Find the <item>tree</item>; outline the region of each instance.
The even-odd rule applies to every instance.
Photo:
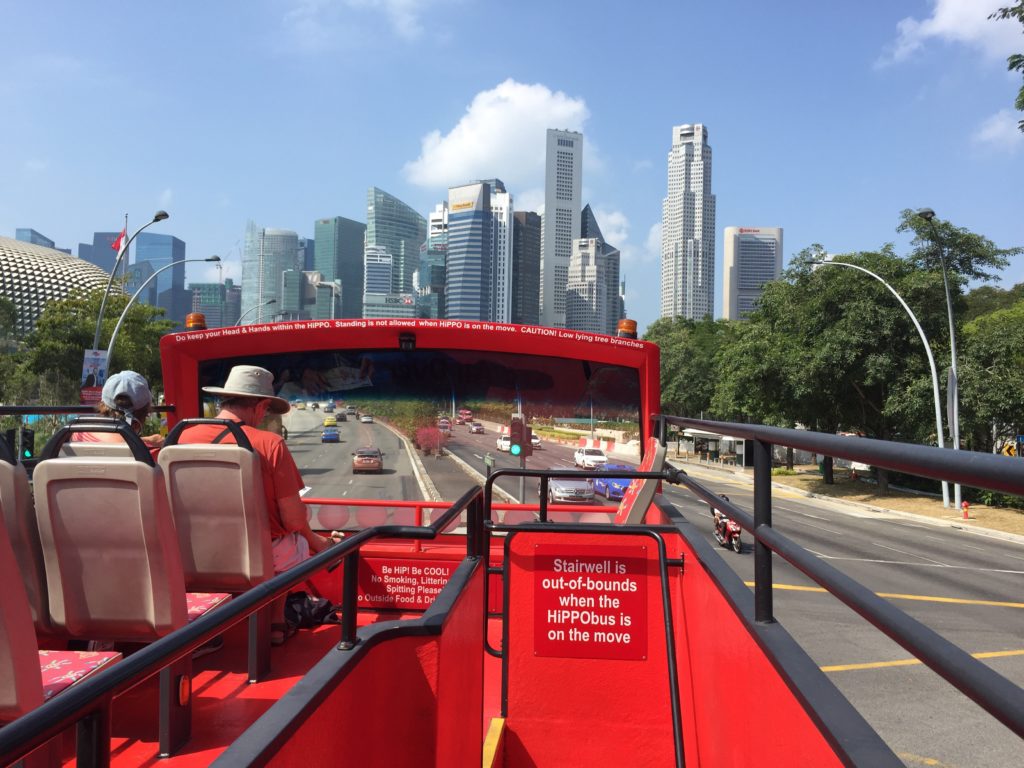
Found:
[[[987,18],[1003,20],[1015,19],[1024,25],[1024,0],[1019,0],[1016,4],[1000,8]],[[1009,72],[1017,71],[1024,74],[1024,54],[1013,54],[1007,58]],[[1024,85],[1021,86],[1015,101],[1015,108],[1019,111],[1024,111]],[[1019,129],[1024,133],[1024,119],[1018,122]]]
[[[944,256],[949,277],[960,286],[971,280],[989,281],[997,277],[997,272],[1007,266],[1009,257],[1024,252],[1021,247],[999,248],[989,239],[937,218],[928,221],[909,209],[901,211],[897,232],[913,232],[912,251],[907,257],[912,264],[923,269],[941,271],[941,258]]]
[[[659,319],[650,325],[643,339],[658,344],[661,349],[661,364],[662,408],[663,412],[681,416],[698,417],[711,411],[711,401],[717,377],[716,354],[721,347],[728,345],[734,324],[723,320],[715,321],[708,318],[698,321],[676,317]]]
[[[1000,309],[1007,309],[1024,299],[1024,283],[1020,283],[1007,290],[992,286],[980,286],[966,294],[964,298],[966,307],[961,316],[965,323]]]
[[[1021,376],[1024,369],[1024,299],[1008,308],[1000,309],[977,318],[966,324],[963,331],[963,356],[962,365],[964,385],[961,392],[962,409],[967,416],[963,420],[963,430],[969,446],[976,450],[990,451],[996,444],[1020,434],[1024,424],[1024,381]]]
[[[18,370],[20,375],[19,391],[11,395],[20,401],[44,404],[64,404],[77,402],[81,379],[82,357],[84,350],[91,348],[102,294],[101,289],[84,296],[75,296],[48,303],[37,320],[34,330],[25,338]],[[159,337],[174,327],[174,322],[161,319],[164,309],[138,303],[132,305],[118,336],[113,356],[112,371],[127,369],[136,370],[148,379],[152,388],[160,388]],[[126,295],[112,294],[108,297],[101,335],[101,346],[108,343],[115,324],[128,301]]]

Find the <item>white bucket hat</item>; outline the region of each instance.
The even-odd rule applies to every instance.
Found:
[[[276,396],[273,389],[273,374],[268,370],[257,366],[247,365],[237,365],[232,368],[223,387],[204,386],[202,391],[224,397],[237,397],[263,399],[270,399],[270,410],[275,413],[282,414],[290,411],[290,405],[287,400]]]

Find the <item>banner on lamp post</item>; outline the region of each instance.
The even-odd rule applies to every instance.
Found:
[[[107,354],[106,350],[91,349],[84,352],[80,394],[80,403],[86,405],[93,405],[99,402],[107,371]]]

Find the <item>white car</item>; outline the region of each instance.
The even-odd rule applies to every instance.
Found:
[[[535,449],[540,449],[542,446],[541,440],[537,434],[531,432],[531,446]]]
[[[595,469],[600,467],[607,463],[607,458],[602,450],[594,448],[578,448],[574,454],[574,462],[576,466],[585,469]]]
[[[362,414],[360,417],[360,423],[366,423],[371,424],[375,422],[371,414]]]
[[[496,442],[497,450],[506,452],[510,451],[511,441],[510,435],[504,434],[497,437]]]

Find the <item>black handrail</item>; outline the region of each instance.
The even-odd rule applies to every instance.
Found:
[[[1016,494],[1024,493],[1024,463],[1006,457],[899,443],[753,425],[703,421],[676,417],[663,417],[670,423],[755,441],[754,518],[683,472],[677,476],[678,481],[707,503],[724,510],[755,538],[755,619],[761,622],[773,622],[772,605],[771,552],[775,552],[875,626],[1018,735],[1024,739],[1024,690],[921,623],[912,618],[771,527],[770,502],[771,473],[770,450],[773,443],[858,461],[903,472]]]
[[[96,414],[96,407],[89,405],[69,405],[47,406],[36,405],[16,406],[8,406],[0,405],[0,416],[50,415]],[[152,413],[175,413],[175,407],[172,403],[164,405],[152,405],[150,411]]]
[[[895,471],[1018,495],[1024,495],[1024,462],[997,455],[972,451],[954,451],[944,448],[858,437],[846,437],[838,435],[757,425],[710,421],[664,415],[666,423],[682,427],[691,427],[723,435],[782,445],[815,453],[865,463]]]
[[[474,486],[428,526],[387,525],[364,529],[288,570],[260,584],[167,636],[147,646],[91,679],[83,681],[0,729],[0,760],[4,765],[17,761],[71,725],[100,711],[112,698],[129,690],[270,603],[295,586],[306,581],[312,574],[357,552],[362,545],[374,539],[402,538],[432,540],[457,516],[468,510],[467,557],[476,557],[471,543],[479,538],[478,527],[483,516],[481,502],[483,490]],[[356,595],[354,589],[342,603],[343,618],[356,612]],[[356,643],[354,622],[351,622],[351,638],[343,635],[342,642]],[[98,749],[109,751],[110,741],[105,739]]]

